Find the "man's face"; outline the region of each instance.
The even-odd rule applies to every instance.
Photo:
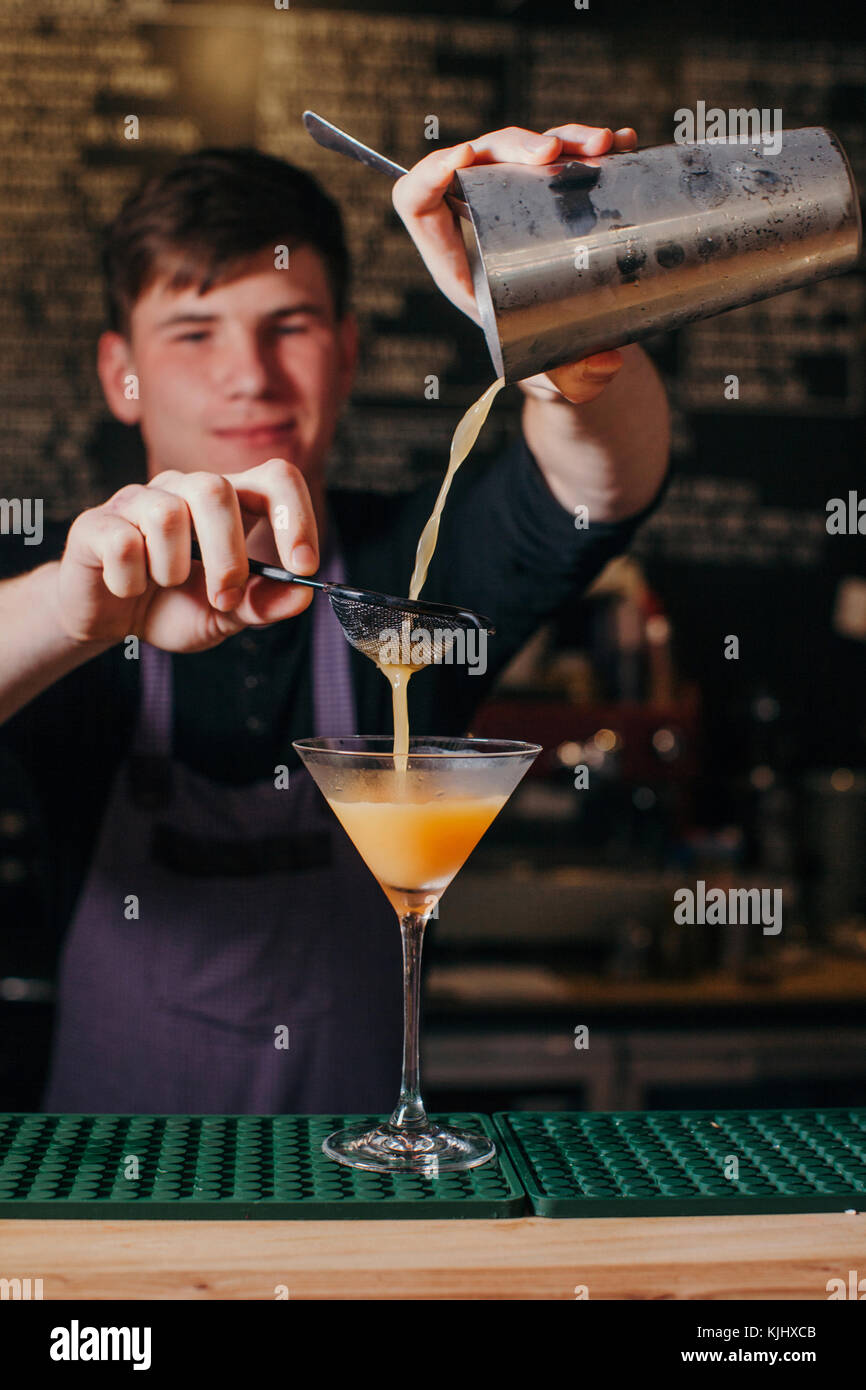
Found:
[[[168,289],[167,279],[158,279],[133,306],[128,343],[118,335],[106,334],[100,346],[100,374],[112,410],[128,423],[139,423],[147,451],[150,477],[166,469],[238,473],[276,456],[288,459],[301,470],[312,490],[320,483],[340,408],[350,389],[356,357],[356,329],[351,315],[337,322],[323,260],[310,246],[290,250],[290,268],[276,269],[270,247],[244,263],[240,276],[199,296],[195,287],[180,291]],[[127,401],[117,388],[128,371],[138,376],[139,400]]]

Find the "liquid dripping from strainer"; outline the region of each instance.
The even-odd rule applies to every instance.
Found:
[[[458,423],[451,441],[449,464],[432,512],[423,530],[417,546],[415,564],[409,587],[409,601],[417,601],[426,579],[438,538],[441,517],[450,488],[457,471],[475,444],[496,396],[506,383],[503,377],[491,385],[476,402],[472,404]],[[396,769],[405,773],[409,744],[409,730],[407,696],[408,680],[420,666],[413,664],[386,664],[377,660],[379,667],[391,684],[394,725],[393,755]],[[401,623],[401,651],[411,651],[411,622],[407,615]],[[440,646],[450,646],[453,639],[446,635],[439,637]],[[441,660],[444,652],[434,650],[433,660]]]

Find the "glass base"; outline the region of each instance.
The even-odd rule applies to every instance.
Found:
[[[496,1156],[495,1143],[483,1133],[449,1130],[429,1121],[426,1126],[400,1129],[386,1123],[371,1129],[362,1125],[333,1132],[323,1143],[322,1149],[327,1156],[347,1166],[383,1173],[414,1173],[431,1178],[447,1172],[464,1171],[488,1162]]]

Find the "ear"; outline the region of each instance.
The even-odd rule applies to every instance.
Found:
[[[337,326],[339,359],[338,378],[341,399],[347,398],[351,390],[357,365],[359,349],[359,332],[357,318],[351,310],[347,312]]]
[[[113,330],[100,335],[97,350],[97,371],[108,406],[115,417],[125,424],[134,425],[140,421],[141,413],[139,383],[135,371],[131,348],[126,338]]]

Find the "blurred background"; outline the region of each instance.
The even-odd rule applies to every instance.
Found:
[[[674,475],[663,505],[577,609],[552,620],[510,667],[471,732],[538,740],[546,752],[444,899],[426,950],[425,1096],[432,1109],[606,1108],[863,1104],[866,1087],[866,708],[866,567],[862,535],[827,535],[827,501],[863,490],[865,388],[863,269],[645,343],[667,382],[674,413]],[[5,0],[0,13],[0,175],[4,216],[0,228],[0,448],[3,496],[42,496],[50,516],[69,518],[144,471],[137,436],[106,417],[93,364],[103,314],[95,235],[144,174],[201,145],[252,144],[310,169],[339,201],[346,217],[364,345],[357,387],[334,453],[333,482],[397,491],[443,471],[454,423],[493,377],[481,333],[437,292],[392,207],[389,181],[313,145],[299,119],[308,106],[407,166],[431,150],[509,123],[541,130],[568,120],[636,128],[642,146],[670,142],[680,106],[782,108],[784,126],[830,125],[866,190],[866,40],[843,14],[738,3],[710,15],[678,3],[657,7],[520,3],[324,5],[120,3],[43,1],[37,10]],[[40,891],[40,843],[19,771],[0,765],[0,1110],[36,1106],[47,1056],[57,946]],[[759,926],[682,926],[673,921],[673,893],[697,884],[782,889],[783,931],[766,936]],[[519,429],[520,392],[510,387],[495,405],[479,448],[496,451]],[[440,377],[439,401],[423,398],[428,374]],[[726,375],[738,375],[739,400],[724,400]],[[126,115],[139,116],[139,140],[124,139]],[[739,637],[739,660],[724,659],[726,636]],[[438,118],[439,142],[424,139],[430,116]]]

